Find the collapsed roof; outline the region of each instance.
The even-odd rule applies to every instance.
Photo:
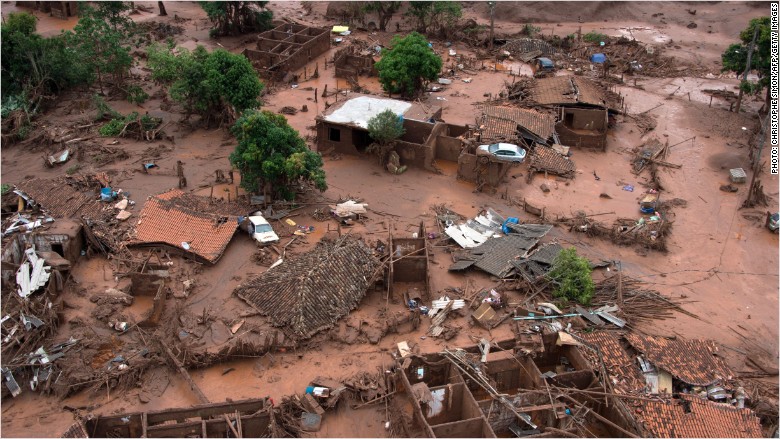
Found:
[[[100,202],[95,194],[89,194],[78,190],[69,185],[64,177],[50,179],[36,178],[22,181],[16,184],[17,194],[27,201],[31,201],[40,206],[54,218],[79,218],[83,216],[94,218],[99,217],[103,210],[104,204]]]
[[[535,110],[493,105],[485,105],[480,108],[482,113],[481,126],[481,137],[483,141],[511,140],[516,139],[518,130],[526,137],[533,141],[545,143],[555,134],[555,117],[549,114],[539,112]]]
[[[726,404],[712,402],[692,395],[680,394],[678,399],[642,400],[635,405],[642,408],[636,410],[634,416],[641,420],[647,434],[654,437],[691,438],[749,437],[761,437],[762,433],[759,418],[749,409],[739,409]]]
[[[611,93],[598,83],[585,78],[574,76],[555,76],[533,80],[528,90],[528,97],[524,100],[530,103],[545,106],[583,106],[604,108],[616,112],[620,112],[620,106]]]
[[[269,318],[274,326],[288,328],[292,336],[302,339],[308,338],[320,331],[330,327],[340,318],[356,307],[370,286],[370,279],[379,265],[371,250],[361,239],[341,239],[335,242],[321,241],[314,250],[284,262],[235,289],[235,294]]]
[[[238,226],[237,216],[224,212],[218,212],[218,208],[213,207],[209,208],[208,199],[185,193],[175,189],[149,198],[140,213],[135,232],[135,238],[128,243],[132,245],[169,245],[208,263],[216,263],[222,255]]]
[[[670,339],[662,337],[647,336],[631,333],[626,335],[626,340],[656,366],[668,372],[676,378],[691,385],[706,386],[732,379],[734,375],[724,360],[716,355],[718,349],[712,341],[697,340]]]

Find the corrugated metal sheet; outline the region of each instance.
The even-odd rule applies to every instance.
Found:
[[[549,224],[513,224],[509,223],[507,226],[511,233],[517,234],[523,237],[528,238],[533,238],[540,239],[546,235],[551,230],[553,226]]]
[[[512,261],[523,255],[539,241],[536,239],[529,239],[514,235],[508,235],[503,237],[491,239],[479,247],[475,248],[472,252],[474,254],[480,254],[483,256],[473,265],[499,278],[504,278],[510,275],[514,269]]]

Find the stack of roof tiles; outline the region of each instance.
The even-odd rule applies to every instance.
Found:
[[[733,379],[734,374],[723,359],[717,356],[717,348],[712,341],[698,340],[669,339],[661,337],[646,336],[632,333],[626,335],[626,339],[635,349],[645,355],[648,360],[659,368],[668,372],[676,378],[691,385],[706,386]]]
[[[574,178],[576,167],[574,162],[564,157],[548,146],[537,144],[531,155],[529,167],[532,171],[541,172],[545,172],[570,178]]]
[[[64,178],[47,179],[35,178],[36,179],[24,180],[16,185],[17,189],[31,198],[54,218],[78,218],[82,217],[99,218],[105,205],[99,201],[97,195],[81,192],[67,184]]]
[[[356,307],[365,294],[372,275],[380,264],[363,241],[352,239],[339,242],[322,242],[312,251],[282,263],[237,288],[234,293],[268,317],[274,326],[287,328],[293,337],[300,339],[308,338],[320,331],[330,327],[340,318]]]
[[[142,245],[165,244],[181,249],[209,263],[214,263],[218,261],[230,241],[238,226],[237,217],[222,213],[214,212],[214,208],[210,211],[206,211],[208,203],[199,197],[185,193],[179,190],[173,190],[149,198],[140,213],[134,240],[129,243],[133,245]],[[184,249],[182,243],[186,242],[189,249]]]
[[[681,394],[679,399],[666,399],[655,401],[648,400],[632,403],[637,407],[635,416],[642,424],[648,436],[655,437],[688,438],[761,437],[762,433],[759,418],[749,409],[738,409],[726,404],[716,403],[690,395]]]

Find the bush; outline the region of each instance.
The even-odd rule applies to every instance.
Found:
[[[132,85],[127,88],[127,101],[136,104],[140,104],[146,101],[149,97],[148,93],[146,93],[140,86]]]
[[[586,258],[578,256],[574,247],[562,250],[554,260],[552,269],[546,276],[555,283],[555,288],[553,292],[554,297],[563,298],[576,301],[584,305],[588,305],[595,291],[595,287],[591,275],[592,270],[589,262]]]
[[[603,41],[606,42],[609,38],[607,35],[595,32],[595,30],[583,35],[583,40],[589,42],[594,43],[598,43]]]
[[[401,137],[405,131],[403,124],[402,119],[391,110],[387,109],[379,113],[370,119],[367,126],[370,136],[375,140],[381,144],[386,144]]]
[[[393,37],[389,48],[382,51],[382,58],[376,65],[380,82],[384,90],[390,93],[402,93],[409,97],[414,96],[423,86],[425,81],[433,80],[437,78],[442,66],[442,59],[431,50],[426,39],[416,31],[403,38]]]
[[[126,116],[115,118],[103,125],[99,130],[100,135],[104,137],[114,137],[119,136],[126,125],[137,120],[139,115],[137,112],[133,112]],[[145,131],[152,130],[160,124],[161,119],[153,117],[148,115],[140,116],[141,129]]]
[[[534,26],[529,23],[526,23],[522,29],[521,32],[523,34],[532,37],[540,32],[541,32],[541,27]]]
[[[7,184],[4,184],[0,185],[0,194],[4,195],[10,191],[11,187],[11,185]]]

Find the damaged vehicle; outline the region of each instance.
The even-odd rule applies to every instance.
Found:
[[[483,163],[486,163],[491,160],[514,162],[519,164],[523,162],[526,156],[526,151],[517,145],[508,143],[496,143],[488,145],[482,145],[477,148],[477,155],[481,156],[479,160]]]
[[[259,211],[253,213],[247,217],[239,217],[239,223],[252,237],[257,242],[262,245],[268,245],[279,241],[279,237],[274,231],[272,227]]]

